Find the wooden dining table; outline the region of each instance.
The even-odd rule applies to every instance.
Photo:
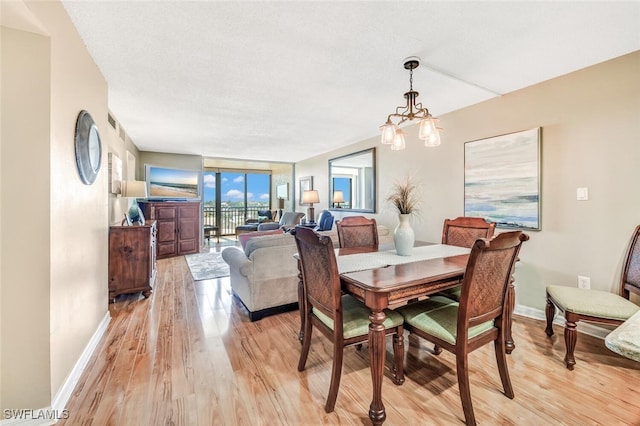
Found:
[[[406,257],[396,255],[395,250],[382,247],[377,251],[370,248],[344,248],[336,250],[338,266],[343,291],[361,301],[370,309],[369,342],[370,365],[373,395],[369,411],[369,417],[374,425],[381,425],[387,417],[382,399],[382,388],[386,351],[385,329],[383,323],[386,317],[384,310],[398,307],[404,304],[462,284],[470,249],[440,244],[421,244],[426,248],[414,248],[414,256]],[[515,346],[511,337],[511,314],[515,301],[512,279],[507,295],[508,312],[506,336],[507,353],[511,353]],[[299,292],[301,307],[303,306],[304,293],[301,273]],[[301,328],[299,337],[301,341],[303,336]]]

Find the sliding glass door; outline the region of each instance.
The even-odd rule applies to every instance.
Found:
[[[205,170],[204,175],[205,188],[204,192],[203,209],[204,224],[218,226],[222,235],[234,235],[236,226],[246,223],[247,219],[258,219],[258,210],[269,210],[271,205],[270,198],[271,176],[270,172],[266,172],[227,170],[221,169],[217,170]]]

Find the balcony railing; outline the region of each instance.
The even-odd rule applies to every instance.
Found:
[[[247,219],[258,219],[258,210],[264,210],[269,208],[265,206],[263,207],[226,207],[222,206],[220,214],[220,235],[234,235],[236,226],[244,224]],[[214,206],[204,206],[203,221],[203,225],[216,225],[216,210]]]

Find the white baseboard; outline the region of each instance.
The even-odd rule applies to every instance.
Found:
[[[583,333],[597,338],[604,339],[612,330],[585,322],[579,322],[577,325],[577,330]],[[529,307],[520,305],[515,305],[514,314],[538,320],[545,321],[545,327],[546,325],[546,315],[544,310]],[[564,327],[565,323],[564,316],[556,310],[556,315],[553,323]]]
[[[66,406],[69,399],[72,393],[87,365],[98,344],[106,331],[111,318],[109,311],[105,315],[70,373],[54,397],[51,405],[54,410],[63,410]]]
[[[38,409],[14,410],[6,410],[1,414],[6,418],[7,411],[11,417],[0,421],[0,426],[47,426],[55,424],[60,419],[65,418],[68,414],[65,408],[72,393],[87,365],[97,346],[104,334],[110,321],[111,317],[107,311],[75,365],[54,397],[51,406]]]

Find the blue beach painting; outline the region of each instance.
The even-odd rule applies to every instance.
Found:
[[[501,228],[540,230],[540,127],[529,130],[465,143],[464,208],[465,216],[478,217],[494,222]]]

